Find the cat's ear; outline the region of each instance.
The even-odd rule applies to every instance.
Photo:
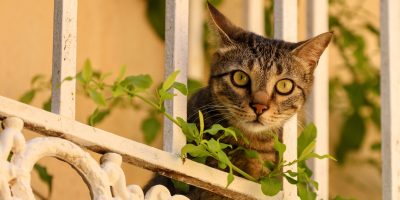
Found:
[[[245,32],[243,29],[235,25],[229,20],[211,4],[207,1],[208,8],[211,18],[212,23],[215,27],[223,43],[226,44],[230,43],[233,44],[235,43],[235,40],[238,40],[241,34],[241,33]]]
[[[321,55],[328,45],[333,35],[333,32],[327,32],[300,43],[300,45],[293,50],[292,51],[293,54],[301,59],[307,63],[309,67],[313,69],[315,68]]]

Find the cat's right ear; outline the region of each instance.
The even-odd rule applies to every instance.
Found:
[[[211,17],[212,23],[215,27],[219,35],[222,42],[222,43],[227,44],[234,44],[236,40],[238,40],[240,36],[240,34],[244,32],[245,31],[241,28],[235,25],[229,20],[211,4],[207,2],[209,12]]]

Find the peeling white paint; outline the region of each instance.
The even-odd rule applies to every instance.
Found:
[[[142,189],[137,185],[132,185],[126,186],[125,174],[121,168],[122,158],[119,154],[113,153],[106,153],[101,158],[101,165],[86,152],[77,145],[67,140],[55,137],[40,137],[32,139],[26,142],[22,133],[23,123],[21,119],[14,117],[8,117],[3,123],[5,128],[0,135],[0,199],[9,200],[23,199],[26,200],[35,200],[30,183],[31,181],[31,172],[35,163],[39,160],[45,157],[56,157],[70,164],[75,169],[88,185],[92,198],[98,200],[108,200],[112,199],[119,200],[189,200],[186,197],[179,195],[172,196],[166,188],[160,185],[156,186],[147,192],[145,197]],[[12,152],[13,154],[11,161],[7,161],[8,155]]]

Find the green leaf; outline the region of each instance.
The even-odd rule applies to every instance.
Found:
[[[366,29],[372,33],[376,35],[375,36],[379,37],[380,33],[378,28],[374,25],[370,23],[366,23],[365,26]]]
[[[228,165],[228,166],[232,165],[230,160],[228,156],[227,157],[226,153],[221,150],[220,150],[218,151],[217,152],[217,157],[219,161],[224,163]]]
[[[36,90],[32,89],[28,91],[21,96],[23,97],[20,97],[19,101],[23,103],[29,104],[33,101],[33,97],[34,98],[36,94]]]
[[[160,104],[164,103],[165,100],[171,100],[175,95],[171,93],[167,92],[169,91],[165,91],[161,89],[160,89],[158,93],[159,95],[159,99],[160,103],[159,101]]]
[[[370,146],[370,148],[371,150],[376,151],[381,151],[381,142],[379,141],[374,143]]]
[[[99,80],[102,82],[107,78],[113,74],[110,72],[109,72],[107,73],[100,74]]]
[[[155,32],[160,39],[164,40],[165,35],[165,4],[166,4],[165,0],[146,0],[147,4],[146,13],[147,19]]]
[[[157,119],[153,117],[149,117],[142,122],[141,126],[141,130],[143,131],[146,143],[149,144],[153,142],[161,128],[161,124],[160,123]]]
[[[163,83],[162,85],[162,89],[163,91],[167,91],[172,87],[175,82],[176,78],[180,72],[179,70],[177,71],[175,71],[169,75]]]
[[[206,164],[207,156],[203,156],[205,157],[193,157],[192,160],[194,160],[194,161],[199,163]]]
[[[211,135],[215,135],[220,131],[225,130],[225,129],[222,125],[218,124],[214,124],[211,126],[212,127],[204,131],[204,133],[207,133]]]
[[[46,77],[42,74],[37,74],[39,75],[35,75],[31,80],[31,85],[33,86],[39,81],[44,79]]]
[[[301,154],[298,158],[299,162],[300,161],[306,160],[304,159],[306,158],[312,153],[314,149],[316,144],[316,140],[313,140],[312,142],[308,144],[301,153]]]
[[[254,150],[245,149],[244,148],[246,157],[251,158],[258,158],[258,152]]]
[[[223,162],[218,162],[218,167],[221,169],[225,169],[227,166],[227,164]]]
[[[47,184],[49,191],[50,194],[52,191],[52,184],[53,176],[49,174],[48,173],[46,167],[43,166],[39,164],[35,164],[34,167],[34,171],[35,169],[38,173],[40,179]]]
[[[318,181],[317,183],[315,180],[310,179],[311,186],[312,185],[315,189],[317,192],[319,187]]]
[[[219,146],[220,144],[220,149],[222,150],[229,147],[230,148],[232,149],[232,145],[231,144],[221,143],[220,141]]]
[[[74,78],[70,76],[69,76],[65,78],[64,79],[62,82],[67,81],[72,81]]]
[[[204,118],[202,113],[200,109],[198,112],[199,116],[199,121],[200,129],[199,134],[201,138],[203,136],[204,128]]]
[[[284,173],[285,174],[283,174],[287,181],[292,184],[296,184],[299,182],[297,180],[291,177]]]
[[[222,0],[208,0],[208,2],[212,4],[214,6],[218,6],[224,1]]]
[[[51,112],[51,96],[47,101],[43,103],[42,108],[47,111],[50,112]]]
[[[297,141],[298,145],[297,149],[298,153],[298,157],[302,154],[305,148],[311,143],[316,140],[317,134],[317,130],[315,125],[311,123],[304,128]]]
[[[234,177],[232,169],[230,169],[230,170],[227,177],[227,186],[225,187],[227,187],[234,181]]]
[[[172,87],[176,89],[181,93],[186,96],[187,94],[188,96],[188,90],[185,84],[178,82],[174,82],[173,86]]]
[[[210,156],[210,153],[206,150],[205,146],[201,145],[197,146],[193,144],[186,144],[181,150],[181,157],[186,158],[187,156],[187,154],[189,154],[194,157],[203,157]]]
[[[83,82],[87,83],[91,81],[93,74],[92,64],[91,63],[89,59],[87,59],[84,64],[84,66],[81,73],[81,77],[83,81]]]
[[[174,188],[182,192],[187,193],[189,192],[190,187],[191,186],[183,182],[177,180],[171,179],[171,180],[173,184]]]
[[[310,154],[306,156],[304,160],[307,160],[311,158],[326,159],[330,159],[336,161],[337,161],[334,157],[328,154],[322,155],[320,155],[316,153],[313,152],[311,153]]]
[[[134,89],[137,91],[141,91],[147,89],[151,86],[152,82],[152,80],[150,76],[148,75],[139,75],[135,76],[129,76],[124,79],[121,83],[122,86],[131,89],[133,88]]]
[[[298,167],[298,172],[294,172],[290,170],[287,171],[287,172],[290,176],[295,177],[299,175],[297,174],[305,173],[303,169],[302,171],[300,167],[300,170]]]
[[[213,138],[209,139],[211,140],[206,141],[206,143],[208,147],[208,149],[212,152],[217,152],[221,150],[220,146],[218,141],[217,141]]]
[[[234,127],[227,127],[229,128],[224,128],[224,133],[223,138],[230,136],[231,136],[237,141],[236,131],[237,129],[232,128]]]
[[[8,156],[7,161],[10,162],[12,158],[13,154],[13,152],[10,152]]]
[[[232,127],[230,127],[226,128],[219,124],[213,124],[210,128],[204,131],[204,133],[207,133],[211,135],[215,135],[219,132],[222,131],[224,134],[220,137],[223,138],[224,138],[228,136],[232,136],[235,140],[237,140],[236,131],[237,130]]]
[[[274,171],[276,167],[276,164],[274,162],[267,160],[265,161],[264,162],[264,166],[270,170],[270,171]]]
[[[337,196],[331,200],[357,200],[354,198],[347,198],[339,196]]]
[[[203,84],[199,81],[192,79],[189,78],[188,81],[187,86],[188,92],[188,96],[192,96],[192,95],[203,87]]]
[[[124,88],[119,84],[115,85],[113,85],[112,88],[112,97],[115,98],[123,95],[124,94],[125,94]]]
[[[304,183],[298,183],[297,186],[298,192],[298,196],[299,196],[301,200],[315,200],[316,198],[316,193]]]
[[[107,116],[110,114],[110,110],[108,109],[100,110],[99,108],[95,108],[97,109],[90,115],[88,119],[88,123],[90,126],[94,126],[99,123]]]
[[[366,126],[364,121],[362,117],[356,112],[355,112],[347,118],[341,130],[341,136],[340,134],[339,144],[336,148],[336,156],[335,156],[338,160],[339,164],[342,164],[344,162],[346,154],[351,151],[358,150],[361,146],[365,136],[366,132]]]
[[[197,141],[201,139],[200,137],[199,139],[199,132],[197,128],[196,124],[192,123],[188,123],[184,120],[182,118],[178,117],[177,120],[181,127],[182,131],[186,137],[188,142]]]
[[[103,95],[95,90],[90,88],[89,87],[88,92],[90,97],[96,104],[100,106],[104,106],[106,105],[106,101]]]
[[[126,72],[126,66],[122,66],[120,69],[120,70],[115,82],[120,82],[125,74]]]
[[[273,177],[263,177],[260,182],[261,183],[261,187],[262,191],[265,195],[272,196],[276,195],[278,192],[282,190],[282,182],[279,178]]]
[[[281,161],[283,160],[283,154],[286,150],[286,145],[280,142],[278,137],[275,134],[274,139],[274,148],[278,153],[280,162]]]

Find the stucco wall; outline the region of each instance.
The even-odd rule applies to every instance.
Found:
[[[78,45],[77,66],[79,70],[87,58],[91,60],[95,68],[105,72],[112,72],[117,73],[121,65],[127,65],[127,74],[150,74],[156,82],[162,81],[163,73],[164,44],[154,33],[145,18],[146,0],[85,0],[79,1],[78,18]],[[53,0],[0,0],[0,95],[15,99],[19,98],[29,87],[31,78],[37,74],[45,74],[49,79],[51,70]],[[380,188],[379,175],[371,167],[351,164],[344,167],[339,167],[332,162],[331,173],[331,189],[332,195],[340,194],[361,199],[380,199]],[[89,199],[89,193],[80,177],[66,164],[52,158],[39,161],[48,167],[49,173],[54,174],[52,199]],[[133,111],[129,109],[121,109],[112,113],[110,117],[99,125],[98,127],[134,140],[142,141],[142,135],[140,131],[140,120],[146,115],[145,111]],[[243,24],[242,12],[243,8],[241,0],[228,0],[222,5],[221,10],[236,24]],[[128,183],[144,184],[151,173],[145,170],[124,164],[124,168]],[[86,118],[95,108],[92,102],[78,95],[77,102],[77,121],[86,122]],[[33,173],[33,186],[42,194],[47,195],[47,187],[37,178],[37,174]],[[376,0],[369,0],[365,4],[370,11],[378,16],[378,5]],[[337,65],[338,52],[331,48],[331,73],[338,73],[332,66]],[[40,108],[44,100],[48,98],[50,92],[44,92],[32,103]],[[299,31],[300,39],[304,39],[305,31],[302,27]],[[160,147],[162,138],[158,137],[154,145]],[[337,140],[337,135],[332,135],[332,148]],[[304,18],[300,18],[299,26],[304,27]],[[304,7],[305,0],[300,0],[299,5]],[[361,189],[357,189],[356,183],[362,183]],[[36,136],[32,132],[27,137]],[[305,12],[299,15],[305,17]],[[98,155],[93,154],[97,159]]]

